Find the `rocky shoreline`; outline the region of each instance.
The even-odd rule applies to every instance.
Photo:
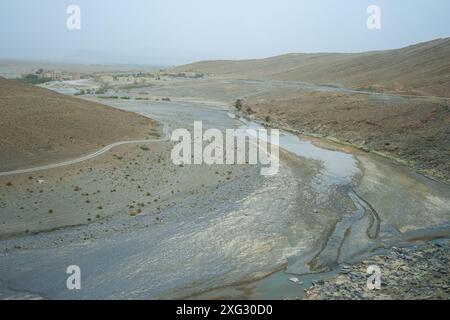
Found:
[[[379,299],[388,300],[446,300],[450,299],[450,239],[445,239],[402,248],[394,247],[384,254],[374,256],[355,265],[342,265],[339,274],[328,280],[315,282],[310,288],[305,290],[305,299],[310,300],[375,300]],[[369,265],[377,265],[381,272],[381,289],[370,290],[367,285],[368,276],[367,269]]]

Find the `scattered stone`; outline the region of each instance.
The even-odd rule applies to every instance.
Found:
[[[290,279],[289,277],[289,280],[295,283],[299,283],[301,281],[299,279],[295,277],[291,277]]]
[[[339,274],[326,281],[319,280],[311,287],[305,290],[305,298],[311,300],[335,300],[366,299],[374,300],[383,299],[408,300],[427,299],[450,299],[450,250],[450,239],[437,243],[429,242],[417,247],[407,247],[403,248],[393,247],[385,254],[372,257],[352,266],[346,265],[341,266]],[[368,276],[366,268],[370,265],[378,265],[381,270],[381,289],[370,290],[367,285]]]

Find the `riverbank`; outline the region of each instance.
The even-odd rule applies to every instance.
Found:
[[[308,92],[300,93],[286,92],[284,97],[273,94],[262,95],[246,100],[242,109],[243,113],[263,120],[271,127],[279,127],[292,132],[322,138],[345,145],[349,145],[361,150],[379,155],[406,166],[422,174],[450,184],[450,152],[447,147],[450,142],[450,110],[447,100],[419,98],[404,98],[386,95],[353,94],[332,92]]]
[[[147,143],[120,145],[97,157],[76,164],[30,173],[0,177],[0,238],[8,238],[22,234],[33,234],[71,226],[84,225],[107,220],[114,216],[128,216],[133,217],[148,214],[153,217],[152,223],[159,223],[163,218],[162,212],[184,198],[198,196],[244,174],[249,166],[244,165],[231,167],[218,165],[210,166],[177,166],[172,163],[170,156],[173,145],[169,142],[156,141]]]
[[[394,247],[384,254],[374,256],[354,265],[343,265],[338,275],[328,280],[315,282],[310,288],[305,290],[305,299],[312,300],[330,300],[383,299],[404,300],[429,299],[433,300],[438,299],[446,300],[450,299],[450,272],[449,268],[450,260],[450,239],[419,244],[409,247],[398,248]],[[380,267],[381,275],[381,290],[368,290],[367,285],[367,268],[371,265],[376,265]]]

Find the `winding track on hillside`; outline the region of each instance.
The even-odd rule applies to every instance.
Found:
[[[168,141],[168,136],[167,129],[165,126],[163,130],[166,137],[159,139],[148,139],[125,141],[119,141],[108,145],[100,149],[93,153],[69,160],[52,164],[35,167],[4,172],[0,172],[0,176],[9,176],[34,172],[47,170],[65,166],[71,165],[92,159],[99,156],[116,147],[127,144],[144,144],[151,143]]]

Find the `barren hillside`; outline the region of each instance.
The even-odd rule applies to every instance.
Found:
[[[151,130],[157,125],[151,120],[132,113],[118,110],[95,103],[63,95],[41,88],[23,84],[19,82],[0,78],[0,171],[38,165],[78,156],[90,152],[115,141],[147,138]]]
[[[208,61],[195,63],[176,68],[175,71],[196,71],[227,78],[288,80],[340,85],[366,90],[387,91],[409,94],[444,96],[450,97],[450,37],[431,41],[393,50],[358,53],[289,54],[265,59],[234,61]]]

